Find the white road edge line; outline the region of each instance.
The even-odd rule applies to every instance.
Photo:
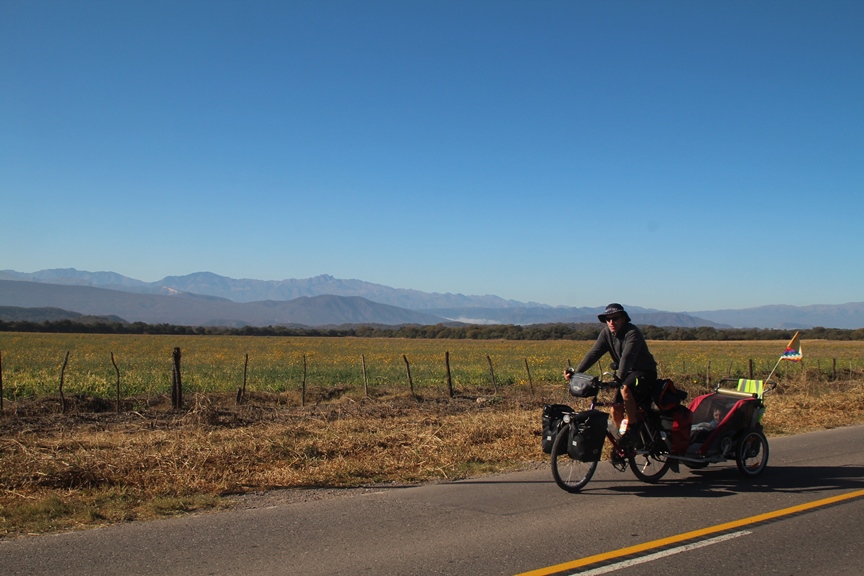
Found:
[[[715,537],[705,540],[661,551],[637,558],[632,559],[619,562],[598,568],[586,571],[575,572],[570,576],[595,576],[649,562],[673,555],[726,541],[742,536],[751,534],[751,531],[745,530]]]

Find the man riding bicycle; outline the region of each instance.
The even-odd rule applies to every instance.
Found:
[[[616,428],[619,429],[625,413],[628,420],[628,428],[633,428],[638,419],[638,404],[650,397],[654,385],[657,379],[657,365],[640,330],[632,324],[629,315],[619,303],[612,303],[607,306],[604,312],[598,315],[598,319],[605,324],[595,343],[575,369],[576,372],[584,372],[592,367],[604,354],[609,353],[617,366],[617,376],[622,385],[616,396],[616,404],[612,409],[612,418]],[[566,378],[570,379],[570,374],[566,373]],[[623,399],[623,411],[621,404]]]

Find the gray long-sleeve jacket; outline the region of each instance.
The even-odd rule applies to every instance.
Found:
[[[657,371],[656,361],[648,349],[644,336],[636,326],[628,322],[614,335],[607,325],[601,331],[595,343],[576,368],[576,372],[584,372],[596,363],[607,351],[618,365],[617,375],[621,380],[625,379],[630,372],[636,371],[653,372]]]

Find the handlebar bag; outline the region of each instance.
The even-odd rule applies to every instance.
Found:
[[[563,423],[563,415],[575,413],[570,406],[562,404],[544,405],[542,419],[542,433],[541,446],[545,454],[550,454],[556,437]]]
[[[600,388],[599,381],[597,378],[584,373],[576,373],[571,375],[569,383],[569,392],[571,396],[583,398],[596,396]]]
[[[568,454],[572,459],[587,462],[599,461],[601,457],[603,446],[606,436],[608,414],[597,410],[590,410],[574,414],[571,418],[569,433]]]

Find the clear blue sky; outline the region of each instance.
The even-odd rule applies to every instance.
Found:
[[[327,275],[431,292],[485,294],[555,305],[600,306],[612,301],[677,312],[778,304],[835,304],[864,301],[864,1],[447,1],[0,0],[0,268],[25,272],[64,267],[119,273],[146,281],[203,270],[237,278],[277,280]]]

